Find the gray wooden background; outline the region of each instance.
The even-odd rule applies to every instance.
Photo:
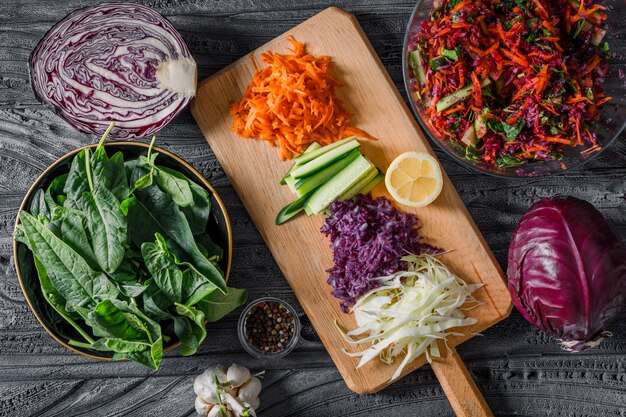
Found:
[[[426,366],[376,395],[359,396],[349,392],[310,325],[296,351],[280,362],[254,360],[241,349],[236,334],[237,311],[210,329],[210,334],[196,357],[181,358],[176,350],[167,354],[159,371],[154,374],[133,363],[101,363],[72,354],[52,340],[37,323],[24,300],[15,275],[12,256],[12,232],[17,209],[28,187],[42,170],[69,150],[97,139],[78,134],[36,101],[29,85],[27,67],[29,53],[46,30],[70,11],[96,2],[87,0],[47,1],[25,0],[0,0],[0,416],[194,416],[192,378],[211,364],[239,362],[255,370],[266,370],[260,415],[272,417],[293,416],[453,416],[451,409],[431,370]],[[515,313],[508,319],[458,348],[496,416],[626,416],[626,312],[609,328],[615,335],[596,350],[580,354],[568,354]],[[200,80],[330,5],[343,7],[356,15],[401,92],[401,48],[405,28],[414,2],[397,0],[348,1],[296,0],[151,0],[145,2],[169,18],[185,38],[198,63]],[[510,234],[524,211],[538,198],[563,193],[589,200],[603,212],[622,237],[626,239],[626,142],[622,139],[583,169],[550,179],[506,180],[477,174],[438,153],[445,168],[504,268]],[[271,294],[298,303],[188,111],[184,113],[159,135],[158,144],[176,153],[198,168],[217,188],[230,211],[235,239],[232,285],[250,288],[251,298]]]

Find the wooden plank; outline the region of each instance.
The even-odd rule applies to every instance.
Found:
[[[355,112],[357,125],[381,140],[363,143],[363,151],[378,167],[385,169],[395,156],[410,150],[434,153],[354,17],[338,8],[329,8],[243,58],[201,83],[191,109],[204,135],[236,190],[347,384],[353,390],[361,393],[376,392],[387,385],[394,369],[374,361],[356,371],[358,359],[347,356],[342,350],[350,348],[335,325],[335,321],[344,328],[354,328],[353,317],[342,314],[326,283],[327,276],[324,271],[332,265],[332,255],[326,240],[319,232],[322,217],[308,218],[302,217],[279,227],[274,224],[276,213],[294,197],[289,190],[277,184],[290,164],[279,161],[277,150],[263,142],[238,138],[230,129],[232,121],[228,113],[229,103],[240,98],[255,72],[263,66],[259,55],[266,50],[287,51],[286,36],[291,35],[306,44],[311,54],[331,56],[336,74],[343,84],[341,97],[349,108]],[[444,175],[444,188],[440,197],[430,206],[414,211],[424,223],[422,231],[430,243],[453,252],[443,258],[467,282],[486,284],[475,296],[484,303],[470,314],[479,320],[475,326],[465,330],[468,336],[450,339],[452,347],[508,316],[511,308],[511,301],[503,281],[502,271],[470,216],[448,177]],[[419,358],[405,370],[405,374],[424,364],[425,358]],[[378,187],[375,194],[384,195],[384,187]]]

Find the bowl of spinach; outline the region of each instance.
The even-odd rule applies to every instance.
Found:
[[[179,347],[182,356],[193,355],[207,335],[206,323],[216,321],[244,303],[247,295],[246,290],[227,287],[227,282],[232,256],[232,237],[229,219],[224,204],[215,190],[192,166],[168,151],[138,142],[104,142],[105,135],[100,143],[82,147],[63,156],[42,173],[24,198],[16,224],[14,247],[15,266],[22,291],[35,316],[50,336],[69,349],[82,355],[105,360],[129,359],[155,370],[159,368],[164,350]]]

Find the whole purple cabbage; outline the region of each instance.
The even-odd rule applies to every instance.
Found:
[[[561,345],[565,350],[578,351],[597,346],[606,334],[605,326],[615,318],[626,301],[626,249],[598,210],[591,203],[571,197],[560,197],[540,200],[523,216],[514,234],[510,245],[508,259],[508,287],[514,303],[523,316],[535,326],[561,341]]]
[[[166,19],[153,9],[139,4],[123,3],[106,3],[75,11],[53,26],[33,50],[29,61],[31,81],[36,97],[80,132],[101,136],[112,121],[116,125],[109,136],[113,138],[140,137],[153,134],[169,123],[188,103],[195,91],[196,65],[182,37]]]
[[[372,278],[391,274],[397,271],[407,269],[401,258],[408,253],[433,252],[437,249],[422,242],[422,238],[418,231],[418,220],[414,215],[396,210],[385,197],[374,200],[369,196],[362,195],[356,198],[334,203],[329,207],[331,215],[326,217],[321,229],[322,233],[329,236],[333,253],[334,266],[328,270],[329,276],[328,283],[334,288],[333,295],[342,300],[341,307],[345,313],[355,302],[357,298],[378,285]]]

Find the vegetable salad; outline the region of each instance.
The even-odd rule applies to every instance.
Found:
[[[426,106],[427,124],[439,135],[466,149],[466,158],[501,167],[520,165],[529,161],[561,159],[565,147],[585,147],[584,153],[598,151],[594,129],[602,105],[612,98],[605,96],[603,87],[608,68],[606,58],[609,47],[604,40],[606,15],[604,7],[589,0],[506,0],[502,1],[470,0],[445,0],[436,4],[429,20],[423,21],[419,33],[412,42],[411,63],[417,83],[413,85],[415,97]]]

